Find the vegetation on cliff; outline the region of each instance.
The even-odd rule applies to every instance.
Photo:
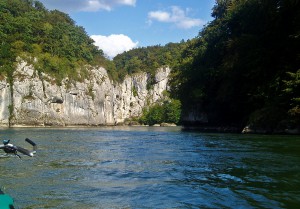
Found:
[[[217,0],[212,10],[213,21],[207,24],[195,39],[180,43],[132,50],[116,57],[115,61],[117,68],[124,68],[126,73],[130,73],[142,70],[150,71],[160,65],[172,65],[172,80],[171,85],[172,97],[181,100],[183,107],[183,115],[193,110],[207,114],[209,125],[218,126],[228,126],[243,127],[247,125],[271,131],[289,128],[300,128],[300,69],[300,2],[296,0],[269,0],[265,1],[259,0]]]
[[[173,123],[178,124],[180,120],[181,114],[181,103],[179,100],[171,99],[165,99],[164,101],[158,102],[149,106],[144,108],[143,111],[142,115],[139,119],[139,123],[151,125],[165,123]]]
[[[90,76],[88,70],[87,66],[101,66],[106,68],[111,79],[118,81],[122,81],[127,74],[131,74],[143,71],[149,73],[149,87],[154,84],[154,75],[157,68],[166,65],[172,65],[180,56],[180,44],[170,44],[164,47],[158,46],[136,49],[115,58],[114,62],[107,59],[101,51],[93,43],[94,41],[88,36],[83,27],[77,26],[73,20],[66,14],[57,10],[48,11],[41,2],[32,0],[3,0],[0,4],[0,79],[5,77],[11,88],[13,88],[14,73],[18,57],[33,65],[37,75],[43,80],[42,73],[46,73],[52,76],[58,85],[63,79],[68,77],[69,81],[82,81]],[[180,114],[172,115],[172,110],[165,107],[168,102],[165,101],[163,106],[164,116],[165,120],[174,122],[179,120]],[[13,99],[9,108],[11,116],[13,114]],[[170,51],[177,52],[171,54]],[[174,103],[171,99],[170,104]]]
[[[290,128],[300,128],[300,7],[300,2],[295,0],[217,0],[211,14],[215,19],[207,24],[194,39],[177,43],[170,43],[164,46],[152,46],[134,49],[117,56],[111,61],[105,58],[102,51],[93,45],[93,40],[88,36],[83,28],[79,26],[66,14],[56,10],[48,11],[40,2],[31,0],[1,0],[0,5],[0,78],[5,74],[10,84],[13,80],[12,76],[15,68],[14,64],[18,56],[29,60],[35,67],[38,73],[45,72],[52,75],[58,82],[63,78],[68,77],[75,80],[80,80],[89,76],[85,65],[102,66],[106,68],[111,78],[117,81],[122,81],[126,75],[142,71],[150,74],[149,85],[154,83],[153,76],[157,68],[168,65],[172,68],[171,83],[171,97],[181,101],[184,114],[192,110],[197,110],[206,114],[210,125],[221,125],[242,127],[246,125],[271,130]],[[153,117],[164,115],[165,102],[145,109],[142,119],[148,123],[162,120]]]
[[[146,72],[150,74],[150,75],[154,75],[157,68],[164,66],[168,66],[172,68],[178,65],[181,58],[181,54],[185,46],[184,40],[180,43],[169,43],[164,46],[156,45],[158,46],[152,46],[144,47],[133,49],[127,52],[117,55],[113,60],[118,71],[120,80],[122,80],[126,75],[141,72]]]
[[[87,77],[87,72],[81,67],[87,64],[105,66],[110,72],[114,70],[113,65],[104,57],[103,52],[93,45],[93,41],[86,33],[83,27],[77,26],[73,20],[66,14],[57,10],[49,11],[40,2],[31,0],[1,0],[0,5],[0,75],[6,75],[11,78],[12,72],[15,68],[14,64],[18,56],[33,63],[38,73],[45,72],[53,76],[59,82],[66,77],[77,80]]]

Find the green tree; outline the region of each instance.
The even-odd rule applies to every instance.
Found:
[[[86,76],[86,74],[81,66],[90,65],[108,67],[114,70],[113,63],[105,58],[102,51],[97,48],[93,43],[94,41],[88,36],[83,27],[76,26],[74,21],[66,14],[57,10],[49,11],[45,8],[41,2],[29,0],[2,0],[0,3],[0,45],[1,49],[0,59],[0,63],[4,63],[13,64],[18,56],[31,62],[28,58],[32,57],[36,58],[34,65],[39,72],[45,72],[50,73],[53,77],[57,79],[58,83],[65,77],[76,79],[80,77]],[[111,70],[109,71],[115,73],[115,71]],[[110,76],[113,78],[117,76]]]
[[[149,107],[144,108],[143,111],[142,115],[139,120],[142,123],[150,125],[159,124],[164,122],[171,123],[178,123],[180,119],[181,113],[181,102],[178,100],[171,99],[167,99],[161,103],[157,103]]]
[[[185,42],[180,43],[169,43],[164,46],[152,46],[137,48],[123,53],[116,56],[113,60],[120,76],[119,76],[121,81],[124,78],[126,74],[132,74],[140,71],[145,72],[153,76],[158,68],[165,66],[173,67],[177,66],[181,57],[181,53],[185,46]]]
[[[206,26],[195,40],[190,43],[191,46],[183,51],[181,63],[177,67],[172,82],[172,87],[175,95],[179,97],[183,103],[184,114],[194,108],[201,112],[207,112],[209,123],[219,125],[232,125],[243,126],[252,121],[262,121],[254,118],[263,116],[265,124],[278,123],[273,125],[274,128],[287,118],[288,106],[286,96],[282,94],[286,72],[296,73],[295,69],[299,69],[299,42],[300,2],[292,0],[283,1],[279,0],[266,1],[256,0],[217,0],[212,14],[215,19]],[[274,122],[269,116],[277,113],[281,116]]]
[[[296,73],[288,72],[289,78],[288,80],[284,80],[285,85],[284,92],[288,97],[289,99],[290,108],[288,111],[292,119],[293,120],[294,120],[296,126],[300,127],[300,71],[299,69]]]
[[[145,124],[151,125],[158,124],[163,122],[163,109],[161,105],[157,104],[156,104],[148,108],[143,110],[143,114],[141,118],[140,119],[141,122]]]
[[[173,123],[177,124],[180,120],[181,114],[181,102],[179,100],[171,99],[172,100],[165,101],[163,105],[164,118],[163,121],[169,123]]]

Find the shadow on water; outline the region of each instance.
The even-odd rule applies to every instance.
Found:
[[[32,138],[38,145],[38,152],[35,158],[23,157],[20,161],[17,157],[0,158],[1,167],[0,172],[1,178],[0,187],[13,197],[17,206],[21,208],[295,208],[300,205],[300,139],[296,136],[272,136],[250,135],[220,134],[205,134],[189,132],[182,132],[180,128],[142,127],[104,127],[102,128],[39,129],[1,129],[2,138],[10,138],[14,144],[26,147],[25,138]]]

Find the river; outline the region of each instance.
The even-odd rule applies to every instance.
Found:
[[[11,143],[26,148],[31,148],[23,139],[30,138],[38,144],[38,151],[35,157],[31,158],[23,155],[21,159],[15,157],[3,157],[4,152],[0,149],[0,188],[14,199],[16,208],[71,208],[75,209],[112,208],[207,208],[300,208],[300,136],[272,136],[228,134],[215,134],[191,132],[184,132],[178,127],[104,127],[102,128],[64,128],[60,129],[46,128],[30,128],[0,129],[1,139],[11,139]]]

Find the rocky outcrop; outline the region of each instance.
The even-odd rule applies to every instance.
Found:
[[[182,120],[183,124],[188,125],[200,125],[207,124],[208,122],[208,118],[207,114],[203,111],[203,109],[201,105],[190,105],[189,108],[185,109],[187,110],[183,112],[182,116]]]
[[[58,86],[48,74],[38,74],[32,66],[21,60],[18,65],[14,73],[12,86],[3,79],[0,83],[0,125],[5,126],[11,125],[28,126],[59,126],[82,125],[113,125],[123,123],[126,118],[136,117],[140,115],[144,106],[153,103],[161,98],[163,91],[167,89],[168,76],[171,70],[167,67],[158,69],[155,78],[155,84],[148,90],[147,85],[150,76],[145,73],[136,74],[132,76],[127,76],[122,84],[116,83],[110,80],[105,69],[100,67],[90,69],[89,79],[86,79],[82,82],[71,82],[67,77]]]

